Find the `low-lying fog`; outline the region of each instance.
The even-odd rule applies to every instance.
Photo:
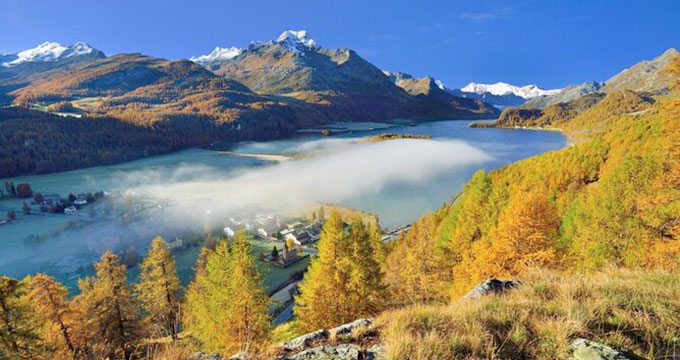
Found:
[[[140,184],[140,176],[146,185],[131,188],[133,192],[156,198],[172,200],[171,212],[180,221],[194,223],[208,217],[215,219],[226,218],[244,210],[255,211],[288,212],[320,203],[342,204],[346,200],[377,192],[392,183],[421,183],[458,167],[482,163],[492,159],[489,155],[460,141],[448,141],[404,139],[367,143],[344,140],[329,139],[304,143],[301,150],[313,152],[311,157],[282,162],[269,166],[245,170],[226,179],[220,172],[210,168],[191,166],[178,168],[172,176],[160,178],[151,170],[132,175],[127,181]],[[187,180],[187,174],[192,174],[191,180]]]

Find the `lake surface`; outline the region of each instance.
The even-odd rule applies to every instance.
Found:
[[[284,140],[230,144],[229,152],[195,149],[109,166],[102,166],[55,174],[19,177],[0,181],[29,182],[34,192],[58,193],[64,198],[70,193],[105,191],[124,193],[131,190],[165,195],[168,204],[174,203],[175,212],[171,214],[168,206],[144,200],[132,205],[121,202],[109,205],[105,216],[84,209],[79,216],[55,215],[22,215],[20,200],[0,200],[0,214],[15,208],[19,219],[0,227],[0,274],[19,278],[35,272],[47,272],[73,288],[78,277],[91,272],[91,265],[106,248],[132,247],[142,252],[154,236],[162,235],[167,239],[201,229],[206,224],[183,222],[177,218],[195,219],[196,213],[205,214],[211,226],[220,226],[228,220],[225,204],[242,203],[251,197],[260,201],[295,206],[304,201],[334,204],[356,208],[379,215],[382,227],[391,228],[412,222],[426,211],[437,209],[459,191],[472,174],[481,168],[489,170],[541,153],[566,147],[567,141],[559,132],[488,128],[468,128],[469,121],[425,122],[416,126],[400,126],[343,133],[329,138],[313,134],[307,134]],[[431,135],[433,140],[387,141],[382,144],[365,144],[360,138],[386,132]],[[177,253],[179,271],[184,282],[189,280],[197,249]],[[286,155],[297,159],[281,163],[257,157],[251,154]],[[187,211],[178,216],[176,207]],[[202,197],[195,195],[198,186]]]

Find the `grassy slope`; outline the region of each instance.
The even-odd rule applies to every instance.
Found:
[[[492,296],[473,301],[461,300],[448,305],[430,306],[419,306],[383,313],[376,321],[376,326],[382,327],[383,339],[391,359],[490,359],[494,358],[563,359],[568,357],[568,345],[574,338],[585,338],[604,343],[650,358],[664,358],[680,350],[680,338],[676,335],[680,325],[680,304],[677,300],[680,295],[680,281],[676,274],[660,271],[607,270],[590,276],[578,275],[567,277],[555,272],[534,272],[524,277],[525,285],[504,296]]]

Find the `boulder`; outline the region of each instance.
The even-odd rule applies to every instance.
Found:
[[[386,353],[385,348],[381,345],[374,345],[372,346],[366,350],[365,355],[365,360],[378,360],[382,359],[386,357]]]
[[[570,344],[569,351],[571,355],[570,360],[632,360],[632,358],[627,356],[623,353],[611,347],[597,342],[580,338],[575,340]]]
[[[336,346],[322,346],[311,348],[291,356],[286,357],[287,360],[301,360],[305,359],[324,360],[336,359],[339,360],[358,360],[364,358],[358,346],[351,344],[343,344]]]
[[[323,340],[329,338],[329,333],[326,329],[321,329],[314,332],[303,335],[296,338],[287,342],[283,346],[283,348],[288,351],[297,350],[302,349],[309,346],[312,342]]]
[[[207,353],[202,352],[198,352],[189,357],[189,360],[220,360],[222,359],[221,355],[217,354]]]
[[[356,328],[364,326],[369,326],[372,322],[372,318],[363,318],[354,321],[350,323],[344,324],[329,330],[330,335],[333,336],[349,334]]]
[[[500,294],[505,292],[522,284],[516,280],[505,280],[491,279],[485,281],[478,285],[465,295],[462,297],[465,299],[477,299],[487,295],[496,294]]]

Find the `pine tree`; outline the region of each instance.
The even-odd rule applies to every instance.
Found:
[[[38,352],[39,342],[39,337],[35,330],[35,325],[32,320],[30,314],[30,308],[26,302],[21,297],[23,284],[16,280],[8,277],[0,276],[0,358],[15,359],[35,359]]]
[[[90,332],[88,337],[92,339],[92,349],[96,356],[102,357],[130,359],[137,341],[144,335],[141,324],[140,315],[140,308],[133,294],[132,288],[127,284],[126,269],[124,265],[120,265],[118,256],[109,251],[102,255],[100,262],[95,265],[96,273],[96,278],[86,278],[79,281],[80,294],[74,300],[81,310],[87,320],[87,326]]]
[[[241,228],[232,240],[234,245],[231,250],[226,240],[218,242],[214,252],[208,253],[204,270],[198,273],[187,290],[185,324],[193,336],[200,341],[204,350],[228,354],[246,350],[255,351],[269,339],[268,298],[262,287],[262,280],[256,270],[254,261],[248,253],[248,247],[244,232]]]
[[[180,298],[181,284],[178,277],[174,258],[167,249],[165,243],[161,237],[155,237],[152,242],[149,252],[140,265],[140,281],[136,288],[148,321],[154,328],[159,329],[160,336],[170,335],[173,340],[177,340],[178,325],[180,306]]]
[[[83,319],[81,315],[68,300],[68,293],[66,287],[45,274],[39,274],[34,276],[30,276],[23,280],[28,290],[24,296],[26,301],[31,305],[32,313],[41,315],[37,319],[41,326],[41,337],[51,351],[51,359],[83,359],[86,341],[83,326]]]

